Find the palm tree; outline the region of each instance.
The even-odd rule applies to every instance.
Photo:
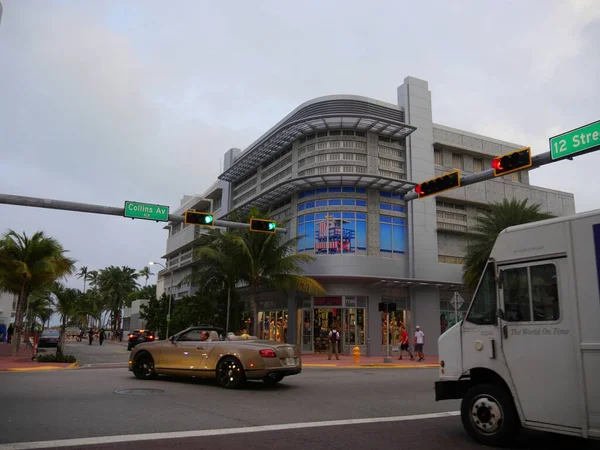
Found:
[[[88,272],[86,276],[86,280],[89,281],[90,286],[96,290],[98,289],[99,281],[99,273],[97,270],[93,270]]]
[[[302,265],[314,261],[315,257],[310,255],[294,253],[296,248],[297,242],[301,237],[294,237],[282,243],[280,235],[273,233],[261,233],[244,230],[242,232],[232,233],[232,239],[242,253],[234,256],[239,259],[240,271],[240,278],[247,283],[250,293],[250,306],[254,327],[254,335],[258,331],[256,303],[256,296],[261,289],[267,287],[278,289],[285,291],[293,290],[298,291],[311,295],[321,295],[325,293],[324,289],[315,279],[302,275],[303,271]],[[268,219],[268,215],[262,214],[257,208],[253,208],[246,219],[251,217]]]
[[[213,229],[201,237],[198,243],[199,247],[195,252],[195,257],[200,263],[196,271],[190,278],[194,284],[199,285],[203,292],[211,291],[215,286],[227,290],[226,334],[229,331],[231,300],[232,295],[235,291],[236,286],[242,277],[242,268],[238,255],[239,251],[239,246],[234,238],[234,234],[226,232],[217,229]],[[185,278],[182,282],[187,282]]]
[[[21,235],[10,229],[0,241],[0,288],[12,293],[18,294],[15,321],[15,329],[13,341],[13,355],[18,352],[21,338],[20,334],[23,324],[23,315],[28,303],[28,298],[33,291],[42,290],[55,281],[74,273],[75,260],[65,256],[66,251],[56,239],[47,236],[42,232],[36,232],[30,239],[25,233]]]
[[[86,291],[86,283],[88,274],[88,270],[87,266],[82,266],[79,271],[77,275],[77,276],[79,279],[83,278],[84,285],[83,290],[84,295]]]
[[[147,283],[149,278],[152,274],[148,266],[146,266],[138,272],[139,276],[144,277],[145,277],[145,282],[144,286],[147,286]]]
[[[138,275],[135,270],[126,266],[118,267],[114,266],[110,266],[100,271],[99,279],[99,292],[105,299],[109,310],[111,314],[112,329],[116,331],[118,319],[122,309],[126,304],[129,294],[137,289],[138,285],[137,281]]]
[[[477,222],[472,231],[468,234],[469,242],[463,270],[463,281],[468,290],[475,289],[499,233],[507,227],[533,222],[553,217],[551,213],[541,212],[539,204],[527,205],[528,199],[520,201],[514,198],[510,200],[504,198],[502,202],[492,203],[482,217],[477,217]]]
[[[75,319],[81,314],[85,306],[82,300],[83,296],[81,291],[77,289],[67,288],[58,282],[54,282],[49,291],[51,295],[49,298],[55,309],[55,312],[59,314],[61,319],[61,326],[58,346],[57,351],[57,355],[63,355],[63,351],[65,335],[67,324],[70,320]]]
[[[30,295],[28,313],[28,323],[35,323],[39,317],[42,327],[42,332],[45,327],[46,322],[48,322],[53,314],[53,311],[46,292],[42,291],[35,291]]]

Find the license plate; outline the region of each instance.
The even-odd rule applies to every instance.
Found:
[[[290,366],[296,365],[295,358],[286,358],[286,363],[289,367]]]

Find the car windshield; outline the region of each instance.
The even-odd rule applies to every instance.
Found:
[[[57,330],[46,330],[42,332],[42,336],[47,337],[58,337],[59,335],[59,331]]]

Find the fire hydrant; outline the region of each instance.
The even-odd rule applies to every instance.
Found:
[[[353,350],[353,354],[354,362],[357,364],[359,364],[360,360],[360,350],[358,346],[355,346]]]

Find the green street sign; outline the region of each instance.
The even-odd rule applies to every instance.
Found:
[[[167,206],[150,204],[128,201],[126,201],[124,208],[124,217],[133,218],[167,222],[169,215],[169,207]]]
[[[584,152],[588,152],[600,148],[600,121],[598,121],[550,138],[551,159],[555,160]]]

